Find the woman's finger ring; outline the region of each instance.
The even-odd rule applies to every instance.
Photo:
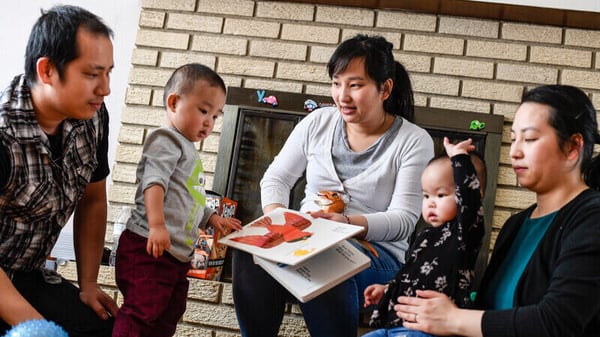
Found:
[[[413,321],[416,323],[417,323],[417,315],[415,312]]]

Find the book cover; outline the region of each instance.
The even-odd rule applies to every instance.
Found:
[[[277,263],[255,256],[254,261],[266,271],[300,301],[304,303],[314,298],[344,281],[370,266],[370,259],[358,249],[345,239],[317,255],[294,266]]]
[[[190,269],[186,275],[190,277],[219,281],[226,257],[227,246],[219,243],[219,240],[223,235],[212,227],[208,227],[204,230],[200,230],[200,235],[196,243]],[[235,217],[238,204],[236,201],[219,195],[211,191],[207,191],[207,206],[215,210],[217,214],[226,217]]]
[[[269,260],[290,265],[295,265],[312,257],[339,242],[355,235],[363,230],[362,226],[351,225],[321,218],[313,218],[309,215],[293,210],[282,208],[278,208],[244,226],[242,230],[230,234],[222,238],[219,242]]]

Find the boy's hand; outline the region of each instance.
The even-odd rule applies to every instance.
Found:
[[[379,302],[385,291],[386,287],[386,285],[376,284],[372,284],[367,287],[364,292],[364,307],[367,307],[371,305],[379,303]]]
[[[154,229],[151,225],[149,232],[149,235],[147,243],[147,253],[152,256],[156,258],[163,255],[164,251],[170,248],[171,244],[170,240],[170,236],[165,226]]]
[[[448,157],[452,157],[459,154],[467,154],[475,149],[475,147],[472,143],[472,139],[468,139],[460,142],[456,144],[451,144],[448,138],[444,136],[443,144],[447,153]]]
[[[209,224],[211,225],[225,236],[227,233],[226,228],[230,229],[234,231],[237,231],[242,229],[241,221],[238,219],[230,217],[224,217],[214,214],[209,218]]]

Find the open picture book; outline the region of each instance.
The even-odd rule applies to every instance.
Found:
[[[270,261],[282,263],[288,265],[296,265],[313,257],[342,241],[355,235],[362,231],[364,227],[337,222],[321,218],[313,218],[309,215],[293,210],[282,208],[278,208],[244,226],[242,230],[232,233],[220,239],[220,243],[233,247]]]
[[[370,266],[370,258],[364,254],[347,240],[343,240],[319,254],[308,259],[296,265],[287,265],[270,261],[256,256],[254,256],[254,262],[258,264],[300,301],[304,303],[323,293]]]

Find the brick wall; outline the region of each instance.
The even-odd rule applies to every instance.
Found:
[[[380,34],[393,43],[395,56],[407,67],[413,80],[416,105],[505,115],[506,124],[501,155],[493,227],[496,233],[508,216],[534,201],[533,193],[518,188],[508,155],[510,123],[524,89],[543,84],[568,84],[577,86],[589,93],[596,107],[600,106],[600,31],[587,30],[395,11],[292,3],[282,1],[210,0],[142,0],[142,7],[126,97],[126,105],[122,112],[122,129],[112,131],[120,133],[110,194],[109,222],[116,216],[116,206],[133,202],[135,190],[135,168],[141,154],[143,141],[148,132],[162,124],[165,114],[162,104],[162,87],[174,68],[189,62],[204,63],[221,74],[228,86],[234,86],[324,95],[329,95],[329,80],[324,67],[329,57],[340,41],[357,33]],[[178,331],[178,336],[235,336],[238,328],[232,305],[230,284],[192,280],[188,308]],[[214,170],[221,127],[219,123],[213,135],[197,145],[209,176]],[[301,317],[292,312],[286,318],[282,330],[283,336],[308,336]],[[114,290],[112,270],[103,268],[101,279],[108,289]],[[111,226],[107,231],[107,244],[110,244]]]

